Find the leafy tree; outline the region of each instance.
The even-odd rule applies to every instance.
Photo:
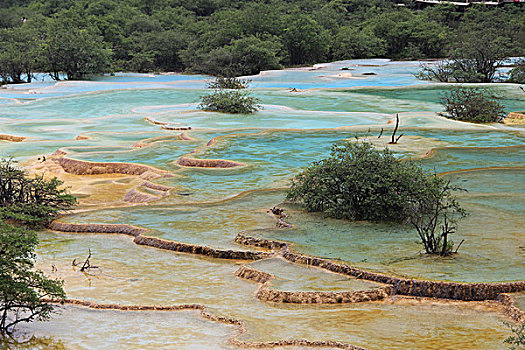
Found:
[[[245,89],[249,87],[250,80],[245,80],[233,77],[218,77],[212,81],[207,83],[207,88],[212,89]]]
[[[502,65],[504,60],[508,57],[510,42],[508,38],[500,37],[485,31],[476,31],[466,34],[462,37],[461,42],[452,53],[452,61],[450,64],[453,70],[453,76],[458,82],[477,83],[486,83],[493,82],[496,76],[497,69]]]
[[[287,17],[287,25],[282,36],[282,40],[284,47],[287,51],[288,55],[288,62],[293,65],[297,65],[322,61],[327,55],[329,48],[329,36],[328,32],[319,25],[316,21],[306,14],[299,13],[295,13]]]
[[[332,54],[334,59],[341,59],[364,58],[383,56],[386,52],[385,41],[375,36],[369,29],[364,30],[351,26],[345,26],[339,28],[337,35],[335,37],[332,49],[333,53]]]
[[[253,36],[250,36],[239,39],[233,40],[230,45],[220,47],[211,51],[203,52],[205,50],[199,49],[197,55],[192,55],[188,50],[184,55],[186,62],[191,62],[192,70],[218,76],[232,76],[251,75],[259,73],[261,70],[280,69],[279,59],[277,55],[281,48],[281,44],[272,37],[263,39]]]
[[[509,73],[509,75],[508,82],[515,83],[524,84],[525,82],[525,59],[521,59],[516,65]]]
[[[369,143],[353,143],[349,142],[342,145],[333,145],[330,157],[316,162],[294,178],[287,193],[287,198],[292,201],[302,203],[308,211],[321,212],[331,217],[350,220],[360,220],[408,223],[415,227],[427,253],[446,255],[450,254],[453,246],[448,236],[456,231],[454,224],[464,213],[452,195],[455,188],[439,177],[427,173],[414,163],[408,161],[402,162],[396,159],[389,149],[377,150]]]
[[[48,278],[40,271],[34,271],[34,265],[36,257],[34,251],[38,243],[37,233],[30,229],[47,223],[62,210],[69,209],[75,202],[75,198],[67,193],[64,189],[57,189],[62,183],[55,179],[48,181],[40,177],[30,178],[25,175],[23,171],[13,166],[13,160],[5,160],[0,163],[0,243],[0,333],[10,333],[18,323],[36,320],[47,320],[53,311],[53,305],[45,300],[63,301],[65,297],[62,281]]]
[[[234,64],[238,65],[239,69],[234,72],[234,75],[251,75],[256,74],[263,70],[280,69],[279,59],[277,55],[281,49],[282,46],[276,37],[271,37],[263,39],[255,36],[249,36],[231,42],[231,49]]]
[[[42,272],[33,270],[36,257],[34,251],[38,243],[36,232],[23,228],[19,228],[1,221],[0,226],[0,333],[10,333],[19,322],[29,322],[35,320],[44,320],[48,319],[53,310],[53,305],[41,299],[45,298],[61,301],[65,298],[62,281],[47,278]]]
[[[501,122],[506,116],[503,106],[498,101],[498,97],[486,89],[480,88],[469,88],[460,87],[451,90],[444,95],[441,102],[446,112],[441,114],[448,118],[456,120],[480,123]]]
[[[376,37],[383,39],[386,43],[386,57],[403,58],[442,57],[448,38],[446,29],[434,21],[430,21],[422,15],[417,15],[405,8],[394,11],[386,12],[374,17],[368,21],[368,27],[372,29]]]
[[[0,77],[4,83],[15,83],[31,82],[36,52],[37,40],[35,31],[26,26],[14,28],[0,31]]]
[[[62,72],[66,75],[67,79],[81,79],[87,76],[104,72],[108,68],[109,64],[110,51],[105,48],[101,38],[93,34],[87,29],[81,29],[74,27],[64,26],[59,23],[52,23],[49,27],[45,35],[41,48],[41,67],[46,71],[50,72],[52,78],[56,80],[60,80],[60,73]]]
[[[61,188],[62,182],[55,178],[47,180],[42,176],[29,177],[21,170],[15,167],[12,160],[2,160],[0,164],[0,218],[28,226],[41,226],[46,225],[56,217],[59,213],[72,207],[76,202],[76,198],[67,193],[67,189]]]
[[[449,182],[434,175],[425,185],[424,192],[416,195],[413,195],[408,206],[408,222],[415,228],[427,254],[438,254],[442,256],[446,256],[453,253],[454,243],[449,237],[456,232],[456,224],[458,220],[466,215],[466,214],[452,194],[454,192],[461,189],[457,187],[451,186]],[[456,248],[457,251],[462,242]]]
[[[153,53],[153,63],[154,69],[158,69],[166,71],[181,71],[185,69],[179,52],[187,46],[188,38],[177,31],[171,30],[157,33],[149,33],[142,38],[146,50]]]
[[[525,347],[525,323],[523,323],[516,325],[505,323],[505,325],[509,327],[514,335],[510,336],[504,340],[504,343],[509,344],[509,349],[511,350],[515,350],[524,349]]]
[[[125,61],[120,63],[125,69],[130,71],[142,73],[150,72],[154,70],[155,53],[151,51],[146,50],[144,51],[134,52],[130,53],[130,58]]]
[[[26,79],[26,71],[18,77],[22,67],[50,72],[57,79],[64,74],[72,80],[109,70],[172,71],[190,71],[216,75],[234,75],[254,74],[263,69],[276,69],[282,65],[299,65],[317,63],[326,60],[383,56],[393,58],[423,58],[448,57],[456,60],[452,80],[466,81],[483,81],[499,78],[481,65],[468,47],[478,38],[486,52],[506,46],[505,56],[522,56],[525,48],[525,12],[518,6],[493,7],[473,6],[464,11],[453,5],[439,5],[415,10],[408,0],[405,7],[400,7],[387,0],[298,0],[294,1],[274,0],[270,1],[240,0],[131,0],[5,0],[0,2],[0,70],[8,83]],[[28,39],[23,32],[29,28],[37,35]],[[14,33],[13,39],[5,40],[6,33]]]
[[[442,60],[434,63],[426,64],[421,64],[421,68],[415,75],[416,78],[423,80],[432,80],[442,82],[448,82],[452,80],[454,75],[455,70],[454,66],[447,61]]]
[[[282,32],[283,28],[283,17],[279,8],[276,3],[248,2],[239,12],[236,19],[239,23],[244,32],[244,36],[254,35],[252,36],[269,35],[279,36]]]

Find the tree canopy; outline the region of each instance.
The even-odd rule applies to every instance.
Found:
[[[502,7],[474,6],[464,10],[450,5],[439,5],[418,10],[410,1],[405,7],[396,6],[389,0],[364,1],[360,0],[273,0],[266,2],[238,0],[161,1],[123,0],[80,0],[74,1],[26,0],[0,2],[0,79],[9,83],[28,81],[34,71],[50,72],[54,78],[81,79],[93,74],[111,71],[186,71],[216,75],[248,75],[267,69],[277,69],[283,66],[304,65],[326,61],[356,58],[385,57],[396,59],[420,58],[461,57],[470,60],[477,58],[476,48],[504,50],[506,55],[521,56],[525,53],[525,11],[511,4]],[[472,65],[473,61],[461,61],[486,79],[492,72]]]

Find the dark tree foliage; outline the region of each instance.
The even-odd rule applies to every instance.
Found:
[[[35,63],[36,51],[35,47],[36,37],[36,33],[32,30],[28,28],[18,28],[9,29],[4,31],[0,31],[0,41],[4,43],[0,47],[0,82],[13,84],[31,82],[33,70]]]
[[[8,220],[29,226],[36,227],[46,225],[62,211],[69,209],[76,203],[76,198],[68,193],[66,189],[60,187],[63,183],[55,178],[47,180],[42,176],[29,177],[21,170],[15,167],[12,160],[4,160],[0,162],[0,218],[3,220]]]
[[[496,72],[510,52],[510,40],[504,37],[500,37],[495,34],[488,32],[488,34],[485,29],[481,31],[473,31],[461,36],[461,43],[451,52],[453,72],[453,76],[458,82],[481,83],[488,83],[493,81],[496,77]]]
[[[423,80],[432,80],[442,82],[449,82],[454,81],[454,72],[455,70],[454,65],[447,61],[438,61],[431,64],[421,64],[421,68],[415,75],[416,78]]]
[[[350,220],[364,220],[376,222],[387,222],[408,223],[416,229],[426,253],[447,255],[452,252],[453,243],[448,237],[455,232],[455,221],[465,213],[451,194],[457,189],[437,176],[427,173],[415,163],[407,161],[401,163],[388,149],[378,150],[368,143],[355,143],[349,142],[342,145],[333,145],[330,157],[314,163],[292,180],[287,196],[289,200],[303,204],[307,211],[321,212],[331,217]]]
[[[461,40],[450,53],[450,60],[442,61],[438,62],[434,65],[423,65],[422,69],[416,77],[428,80],[448,81],[468,83],[489,83],[498,80],[497,71],[512,52],[512,46],[508,38],[499,36],[495,33],[487,32],[485,30],[475,30],[460,34]]]
[[[287,60],[290,65],[297,65],[321,61],[326,57],[329,49],[329,34],[319,23],[309,16],[304,14],[295,13],[287,17],[287,25],[284,29],[282,39],[284,46],[288,53]]]
[[[499,96],[495,95],[489,90],[482,88],[459,87],[451,90],[444,95],[442,99],[442,104],[446,112],[440,114],[446,117],[455,120],[479,123],[501,122],[506,116],[503,105],[497,101]]]
[[[67,79],[83,79],[91,75],[103,73],[109,68],[109,62],[110,52],[104,48],[104,44],[99,37],[91,33],[86,29],[80,29],[57,24],[51,26],[45,34],[45,39],[41,42],[40,57],[40,62],[41,66],[45,71],[50,72],[52,78],[56,80],[60,80],[60,73],[64,73]]]
[[[10,333],[18,323],[36,320],[45,320],[49,318],[54,308],[47,300],[63,301],[65,297],[62,281],[48,278],[40,271],[34,270],[36,256],[34,251],[38,243],[37,233],[30,229],[46,224],[61,211],[70,209],[77,200],[63,189],[58,189],[61,184],[56,178],[48,181],[41,177],[29,177],[21,170],[15,167],[12,160],[2,160],[0,164],[0,312],[0,333]]]
[[[339,1],[317,0],[272,1],[238,0],[181,0],[173,1],[151,0],[25,0],[21,1],[0,1],[0,70],[10,83],[28,79],[26,70],[49,71],[56,78],[66,76],[71,79],[78,79],[105,71],[124,70],[143,71],[189,71],[217,75],[250,75],[266,69],[278,69],[284,65],[307,65],[329,60],[372,57],[407,58],[457,58],[464,73],[456,78],[467,81],[492,79],[492,65],[478,64],[478,48],[500,57],[499,48],[509,49],[504,55],[522,56],[525,48],[525,11],[511,3],[501,7],[477,6],[463,10],[451,5],[430,6],[421,10],[412,9],[408,0],[406,7],[395,6],[390,0],[351,0]]]
[[[65,298],[62,281],[47,278],[42,272],[33,270],[36,257],[34,251],[38,243],[36,232],[23,228],[13,226],[2,221],[0,225],[0,333],[10,333],[19,322],[29,322],[35,320],[47,320],[53,311],[53,305],[41,299],[44,298],[61,300]]]
[[[525,84],[525,59],[521,59],[516,65],[509,73],[509,82],[514,83]]]

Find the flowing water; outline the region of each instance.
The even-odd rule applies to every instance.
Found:
[[[0,134],[26,137],[23,142],[0,141],[0,155],[13,156],[30,171],[59,176],[79,199],[78,212],[60,219],[64,223],[129,224],[148,229],[146,235],[178,242],[234,251],[265,251],[265,249],[237,244],[234,237],[243,230],[247,235],[289,242],[295,252],[341,261],[360,268],[414,278],[463,282],[500,282],[525,280],[525,234],[523,220],[525,213],[525,129],[503,125],[479,125],[452,121],[438,116],[440,97],[451,86],[415,80],[418,62],[392,62],[385,60],[359,60],[337,62],[312,68],[264,72],[251,78],[253,91],[265,108],[251,116],[227,115],[196,110],[208,76],[119,74],[82,82],[37,82],[0,89]],[[261,301],[255,296],[260,284],[237,277],[234,273],[243,265],[272,274],[271,288],[293,292],[371,291],[380,285],[273,257],[253,262],[213,258],[195,254],[177,253],[135,244],[132,237],[115,234],[73,234],[42,231],[36,266],[52,277],[64,279],[68,297],[102,304],[157,305],[202,304],[214,315],[242,320],[247,330],[203,317],[198,310],[162,311],[135,311],[105,310],[66,305],[50,321],[21,325],[16,334],[28,343],[9,346],[20,349],[41,348],[92,349],[105,348],[230,349],[234,338],[248,343],[296,339],[339,341],[371,349],[502,349],[509,332],[501,308],[490,303],[464,302],[389,297],[382,301],[333,305],[295,305]],[[464,241],[457,255],[445,258],[423,255],[414,230],[404,226],[341,221],[303,212],[297,205],[281,204],[290,178],[312,162],[328,155],[332,144],[367,139],[379,147],[389,146],[400,159],[410,158],[467,190],[457,196],[470,215],[461,222],[454,241]],[[169,178],[120,174],[70,175],[50,159],[59,148],[70,160],[140,164],[171,173]],[[508,111],[524,110],[525,95],[513,84],[493,84]],[[239,166],[225,169],[182,167],[176,163],[181,157],[232,161]],[[292,228],[276,229],[276,218],[267,211],[275,205],[285,206]],[[97,266],[86,275],[71,263],[85,260],[89,248],[92,253],[91,264]],[[400,144],[388,146],[396,112],[400,117]],[[145,178],[157,185],[169,186],[171,191],[143,185]],[[516,306],[523,309],[523,293],[516,295]],[[130,200],[130,193],[138,194],[138,200]]]

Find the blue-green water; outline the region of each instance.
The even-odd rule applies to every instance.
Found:
[[[0,134],[27,137],[23,142],[0,141],[0,155],[16,157],[27,170],[61,178],[80,199],[79,212],[61,219],[66,222],[131,224],[150,229],[146,234],[171,240],[233,250],[253,249],[233,242],[238,232],[291,242],[297,252],[338,260],[372,270],[418,278],[471,282],[499,282],[525,279],[525,233],[522,219],[525,215],[525,129],[503,125],[480,125],[451,121],[437,115],[441,110],[440,97],[451,85],[423,82],[413,78],[419,62],[392,62],[385,60],[359,60],[332,63],[314,70],[304,69],[265,72],[252,78],[252,93],[260,99],[264,109],[250,116],[202,112],[197,107],[207,76],[119,74],[83,82],[37,82],[0,89]],[[48,273],[52,264],[59,268],[54,276],[65,279],[68,296],[103,303],[143,304],[204,303],[215,313],[244,320],[248,330],[243,339],[261,341],[295,338],[339,340],[370,348],[478,348],[480,338],[491,348],[504,348],[502,341],[509,332],[501,324],[500,314],[485,305],[398,301],[329,306],[283,305],[262,302],[254,297],[258,285],[233,276],[241,263],[173,253],[133,244],[129,236],[41,233],[37,266]],[[399,144],[389,146],[400,159],[412,159],[469,191],[458,193],[459,201],[471,214],[460,223],[454,242],[464,241],[457,255],[445,258],[423,255],[415,233],[410,227],[334,220],[303,212],[299,207],[286,205],[293,229],[276,229],[275,218],[266,211],[284,200],[288,180],[311,163],[328,155],[332,144],[365,139],[382,148],[388,145],[398,112],[400,117]],[[64,342],[68,348],[109,348],[140,327],[140,318],[116,312],[89,311],[70,307],[48,327],[42,323],[26,329],[40,337],[49,336]],[[161,337],[178,349],[193,345],[209,348],[229,348],[233,330],[204,320],[189,312],[186,323],[174,324],[175,334],[169,331],[169,316],[157,318],[164,326],[147,334],[131,348],[156,343],[152,338]],[[332,291],[364,287],[339,276],[273,259],[251,264],[275,275],[274,288]],[[75,175],[65,173],[49,156],[60,148],[68,158],[91,162],[114,162],[142,164],[170,172],[174,177],[118,175]],[[226,169],[182,168],[175,163],[182,157],[205,159],[223,159],[238,162],[244,166]],[[492,85],[501,96],[507,112],[525,109],[525,96],[515,85]],[[104,272],[88,278],[71,268],[71,260],[84,257],[89,247]],[[105,318],[103,337],[85,338],[91,328],[71,326],[70,320],[81,320],[89,326],[98,318]],[[156,194],[157,201],[133,204],[123,199],[129,190]],[[174,187],[169,196],[138,186],[147,180]],[[171,127],[192,127],[188,131],[163,129],[161,123]],[[188,342],[176,334],[191,332]],[[219,343],[202,339],[220,338]],[[145,317],[155,319],[155,313],[148,313]],[[37,159],[46,154],[46,162]]]

